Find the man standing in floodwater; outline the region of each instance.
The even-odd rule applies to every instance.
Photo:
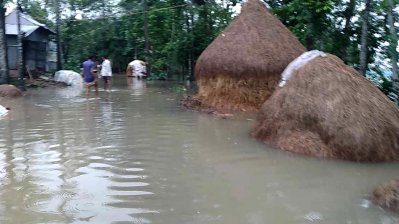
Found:
[[[107,90],[110,91],[111,87],[111,80],[112,72],[111,63],[107,56],[104,56],[102,57],[103,61],[101,65],[101,75],[103,79],[104,83],[104,90],[107,91]]]
[[[96,69],[96,64],[93,60],[93,58],[95,57],[91,56],[82,64],[82,76],[84,80],[86,87],[86,94],[87,98],[89,95],[90,89],[93,85],[95,89],[96,95],[98,98],[98,93],[97,78],[94,72],[95,67]]]

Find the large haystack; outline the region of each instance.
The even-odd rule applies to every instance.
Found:
[[[399,179],[397,179],[383,184],[376,188],[372,193],[372,201],[377,205],[382,207],[383,208],[394,211],[399,213]]]
[[[266,6],[258,0],[249,0],[243,7],[240,15],[235,18],[232,22],[206,49],[199,58],[196,64],[195,71],[198,87],[198,93],[195,98],[200,101],[204,107],[213,107],[217,110],[222,111],[257,111],[265,100],[271,95],[275,88],[279,79],[281,73],[290,62],[306,50],[305,48],[281,22],[267,10]]]
[[[318,57],[312,60],[302,67],[295,71],[284,87],[277,87],[276,91],[264,104],[259,114],[256,126],[252,133],[255,138],[285,150],[308,155],[357,161],[388,161],[399,160],[399,109],[379,90],[369,81],[352,68],[344,64],[342,60],[332,55],[327,54],[326,57]]]
[[[8,85],[4,84],[6,85],[0,85],[0,97],[17,97],[22,96],[22,92],[19,89],[12,85]]]

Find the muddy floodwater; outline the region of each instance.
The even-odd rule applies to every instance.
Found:
[[[4,101],[0,103],[12,108],[8,114],[0,118],[0,224],[62,224],[67,223],[122,224],[139,223],[174,224],[305,224],[309,223],[338,224],[399,224],[399,215],[384,211],[369,202],[368,193],[380,183],[399,177],[399,163],[365,164],[309,158],[279,151],[251,139],[248,134],[254,122],[253,118],[240,116],[232,119],[224,119],[185,110],[179,107],[180,87],[170,83],[160,82],[146,82],[117,77],[111,93],[100,91],[100,99],[86,98],[79,90],[71,88],[30,90],[25,97],[12,102]]]

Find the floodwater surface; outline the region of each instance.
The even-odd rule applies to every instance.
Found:
[[[399,224],[399,215],[384,211],[369,202],[368,193],[380,183],[399,177],[399,163],[365,164],[340,161],[323,160],[295,155],[277,150],[254,140],[248,134],[254,123],[253,118],[243,117],[223,119],[182,109],[179,105],[180,89],[169,83],[154,83],[116,77],[113,90],[109,93],[101,91],[99,99],[85,97],[79,90],[73,88],[32,90],[23,98],[10,102],[0,102],[11,109],[8,114],[0,118],[0,223],[13,224],[58,224],[71,223],[118,224],[139,223],[174,224],[242,224],[303,224],[312,223],[335,224]]]

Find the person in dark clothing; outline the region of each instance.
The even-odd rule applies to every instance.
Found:
[[[86,92],[87,98],[89,95],[90,89],[93,85],[94,86],[97,98],[98,96],[98,92],[97,77],[94,71],[96,68],[96,64],[93,59],[95,57],[91,56],[82,64],[82,76],[84,80],[86,87]]]

